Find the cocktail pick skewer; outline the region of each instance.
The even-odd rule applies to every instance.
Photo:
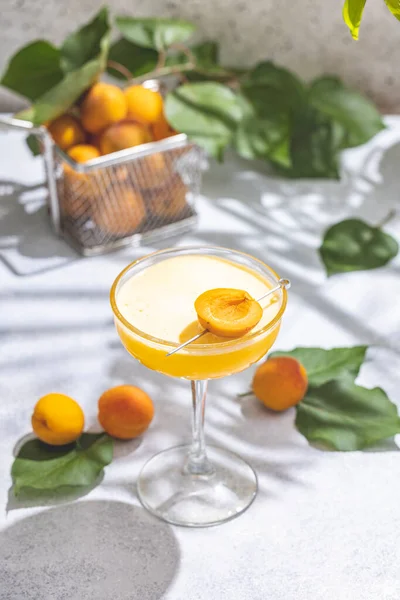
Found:
[[[290,281],[287,279],[281,279],[278,281],[278,285],[271,289],[262,296],[256,300],[258,303],[270,295],[281,289],[289,289],[291,285]],[[199,339],[209,331],[205,328],[203,331],[197,334],[185,342],[180,345],[170,352],[165,355],[169,357],[193,342]]]

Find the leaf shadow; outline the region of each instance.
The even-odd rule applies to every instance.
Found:
[[[64,241],[53,233],[49,219],[48,210],[45,200],[46,192],[43,184],[29,186],[17,181],[2,179],[0,185],[0,258],[3,262],[15,275],[22,276],[41,273],[66,265],[76,260],[79,256]],[[31,265],[25,269],[25,258],[31,264],[33,259],[40,259],[40,267],[32,269]],[[48,258],[48,264],[44,263]]]
[[[238,454],[256,469],[259,480],[259,493],[270,497],[276,494],[275,486],[285,483],[302,486],[307,485],[304,475],[311,467],[316,457],[305,453],[302,447],[301,436],[292,427],[293,414],[274,415],[265,410],[258,401],[254,402],[254,407],[240,417],[237,401],[234,396],[226,392],[224,380],[215,380],[210,383],[206,423],[206,444],[224,448]],[[146,447],[147,459],[162,450],[190,442],[191,398],[190,385],[188,381],[171,378],[156,372],[151,372],[130,357],[122,350],[111,365],[110,377],[125,381],[134,381],[139,387],[143,386],[153,399],[156,405],[156,418],[150,430],[146,434]],[[131,494],[135,492],[135,483],[121,482],[120,486],[127,490]],[[167,443],[160,441],[167,439]]]

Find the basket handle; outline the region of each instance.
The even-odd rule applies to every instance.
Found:
[[[36,126],[28,121],[8,116],[0,116],[0,130],[6,130],[11,129],[23,131],[33,134],[39,137],[43,145],[43,154],[45,166],[46,180],[49,192],[49,202],[50,214],[53,226],[57,234],[60,234],[60,212],[55,175],[54,149],[55,145],[51,136],[46,128],[42,125]]]
[[[49,135],[45,127],[41,126],[34,126],[31,122],[16,118],[2,115],[0,117],[0,129],[15,129],[24,130],[33,134],[42,136]]]

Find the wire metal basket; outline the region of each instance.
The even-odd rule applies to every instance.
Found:
[[[49,195],[49,206],[51,219],[55,232],[63,236],[78,252],[85,256],[101,254],[124,246],[148,243],[190,230],[196,222],[195,200],[200,191],[202,173],[207,164],[204,152],[197,146],[189,141],[185,135],[179,134],[161,141],[148,143],[94,159],[83,164],[74,161],[57,147],[45,127],[35,127],[31,123],[11,118],[1,118],[1,125],[13,128],[28,130],[39,138],[45,165]]]

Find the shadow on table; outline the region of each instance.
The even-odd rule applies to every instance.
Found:
[[[318,250],[327,227],[350,216],[358,217],[377,224],[394,208],[399,207],[400,186],[398,178],[398,165],[400,161],[400,143],[396,143],[387,149],[373,148],[358,167],[343,173],[342,181],[308,180],[289,180],[265,175],[241,159],[233,157],[227,164],[213,166],[205,178],[204,191],[228,219],[232,214],[241,221],[244,230],[236,233],[210,229],[201,234],[202,240],[209,244],[216,244],[241,250],[268,262],[282,276],[290,278],[293,284],[293,292],[318,312],[324,313],[358,338],[369,343],[387,345],[387,340],[370,327],[367,320],[356,319],[325,293],[328,288],[335,285],[336,278],[326,278]],[[339,275],[344,280],[358,274]],[[233,191],[233,197],[225,196]]]
[[[142,508],[121,502],[95,500],[79,502],[43,511],[16,522],[0,532],[0,600],[52,598],[75,600],[156,600],[163,597],[175,577],[180,559],[179,546],[171,527],[151,516]]]
[[[341,180],[317,179],[289,179],[276,176],[265,165],[252,161],[246,161],[234,155],[223,165],[212,164],[211,168],[204,176],[203,193],[214,201],[224,204],[228,194],[234,189],[234,198],[255,210],[258,216],[266,218],[276,225],[280,224],[273,212],[281,208],[287,210],[286,235],[292,230],[311,231],[319,230],[322,224],[315,219],[315,207],[328,218],[329,222],[342,211],[352,212],[352,216],[364,218],[373,222],[381,220],[393,207],[399,204],[400,190],[398,175],[398,167],[400,160],[400,142],[396,141],[389,147],[374,146],[358,165],[347,166],[347,162],[343,164]]]
[[[43,185],[27,186],[17,182],[3,179],[0,183],[0,258],[13,273],[20,276],[37,274],[61,267],[79,259],[84,259],[68,245],[62,238],[55,235],[51,226]],[[125,264],[136,258],[154,250],[168,248],[174,245],[183,235],[178,234],[165,240],[160,240],[152,245],[150,249],[128,247],[124,250],[114,253]]]
[[[224,380],[215,380],[210,382],[207,405],[213,409],[206,412],[206,444],[218,446],[239,454],[256,469],[260,483],[260,494],[272,496],[277,483],[289,483],[293,485],[307,485],[304,481],[304,476],[317,458],[314,454],[304,451],[307,447],[302,438],[293,427],[294,411],[289,411],[283,414],[270,413],[261,407],[260,402],[254,401],[254,410],[252,416],[246,411],[238,410],[238,399],[224,389]],[[110,374],[113,384],[124,383],[131,383],[143,388],[154,400],[156,409],[154,421],[145,439],[146,457],[143,462],[161,450],[190,442],[191,434],[191,392],[189,382],[153,372],[150,379],[147,369],[129,357],[121,350],[111,368]],[[134,493],[134,485],[124,486],[130,493]],[[158,442],[162,431],[163,446]]]
[[[45,199],[46,191],[42,184],[29,186],[10,180],[1,180],[0,185],[0,257],[10,270],[17,275],[23,275],[32,274],[32,267],[25,265],[35,259],[39,259],[39,266],[34,268],[33,273],[42,272],[68,263],[77,259],[77,254],[52,232]]]

